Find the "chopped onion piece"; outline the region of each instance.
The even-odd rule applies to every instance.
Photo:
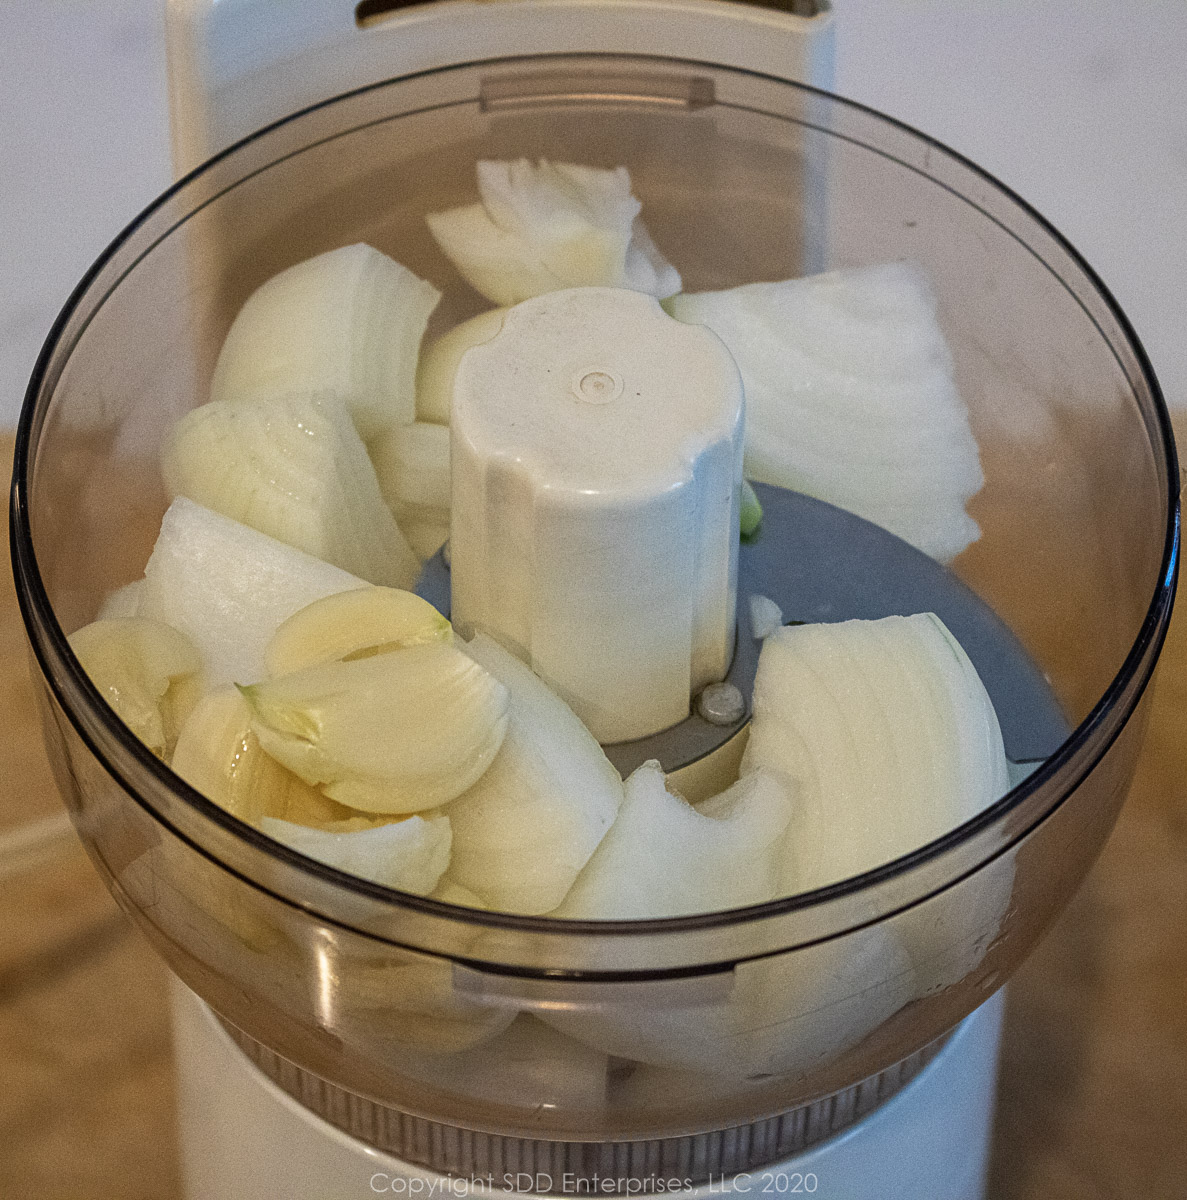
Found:
[[[506,687],[510,695],[510,714],[506,736],[492,765],[473,786],[448,806],[455,839],[449,877],[477,894],[488,907],[502,911],[537,914],[556,908],[610,827],[621,804],[623,787],[620,776],[591,734],[562,699],[517,658],[481,633],[461,649]]]
[[[429,817],[413,816],[365,829],[342,831],[333,826],[317,829],[270,817],[262,818],[259,824],[261,831],[299,853],[358,877],[417,895],[426,895],[433,891],[450,860],[450,825],[447,817],[434,815]]]
[[[418,421],[448,425],[451,417],[454,378],[462,356],[473,346],[488,342],[500,332],[507,309],[501,307],[480,314],[458,325],[428,345],[420,356],[416,378],[416,416]]]
[[[341,403],[328,394],[296,393],[245,405],[212,402],[189,413],[174,429],[162,459],[165,482],[174,496],[185,496],[375,584],[411,588],[419,572],[419,563],[382,498],[368,454]]]
[[[144,589],[144,580],[137,580],[116,589],[106,596],[97,615],[97,620],[129,618],[139,615],[142,594]]]
[[[838,882],[915,850],[949,832],[1003,795],[1009,786],[1000,727],[985,688],[964,651],[934,613],[915,616],[782,627],[764,640],[755,683],[751,732],[742,765],[742,773],[758,768],[780,772],[795,783],[798,798],[789,828],[784,891],[789,894]]]
[[[950,560],[980,535],[964,505],[984,484],[979,455],[966,406],[955,387],[952,358],[936,318],[936,302],[922,269],[910,263],[894,263],[772,283],[757,283],[722,291],[671,297],[664,305],[677,319],[706,325],[721,337],[738,364],[747,396],[746,477],[807,493],[874,521],[942,562]]]
[[[749,597],[749,604],[752,634],[754,640],[763,640],[784,626],[784,615],[777,603],[764,595],[754,594]]]
[[[624,801],[616,820],[554,916],[593,919],[650,919],[729,909],[771,900],[778,896],[784,850],[783,836],[792,812],[792,792],[775,773],[757,770],[745,776],[725,792],[695,807],[668,791],[658,762],[643,763],[626,781]]]
[[[406,520],[403,527],[410,546],[422,561],[430,559],[443,547],[450,537],[450,526],[448,521],[426,520]]]
[[[497,305],[513,304],[545,292],[579,286],[622,287],[664,298],[680,290],[680,276],[660,253],[638,217],[641,205],[631,192],[630,174],[622,167],[610,170],[578,165],[521,159],[507,162],[481,161],[476,165],[480,203],[428,215],[427,224],[442,249],[470,284]]]
[[[280,624],[298,610],[325,596],[366,586],[365,581],[236,521],[179,496],[165,513],[160,533],[147,566],[140,601],[140,615],[168,623],[188,636],[201,654],[207,686],[255,682],[265,676],[264,649]]]
[[[441,298],[437,289],[382,253],[363,243],[326,252],[290,267],[269,279],[249,297],[234,321],[222,347],[212,380],[211,397],[215,401],[252,402],[298,391],[319,391],[333,396],[347,407],[361,437],[368,441],[387,428],[415,419],[415,378],[419,348],[429,317]]]
[[[373,443],[370,451],[381,492],[414,551],[421,560],[431,557],[449,535],[451,497],[450,450],[450,431],[447,425],[417,422],[391,430]],[[438,538],[441,527],[446,532]]]

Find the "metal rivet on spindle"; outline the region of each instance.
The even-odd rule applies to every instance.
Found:
[[[722,726],[730,725],[739,721],[745,716],[746,710],[745,700],[741,692],[734,684],[727,682],[720,682],[707,685],[697,697],[696,708],[698,715],[712,724]]]

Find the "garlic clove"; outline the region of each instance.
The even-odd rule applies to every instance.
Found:
[[[266,751],[309,783],[322,786],[328,796],[355,809],[380,813],[413,812],[445,804],[474,784],[496,757],[508,724],[508,689],[455,647],[441,642],[408,647],[378,656],[318,665],[241,689],[252,710],[253,728]]]
[[[319,828],[350,819],[357,814],[328,798],[264,752],[252,728],[252,711],[236,687],[224,687],[207,694],[196,706],[182,728],[172,757],[171,768],[200,793],[246,823],[256,825],[265,817]]]
[[[391,588],[367,587],[328,596],[303,608],[280,625],[264,653],[268,675],[276,677],[326,663],[396,650],[403,647],[434,642],[451,642],[452,626],[431,604],[411,592]]]
[[[201,656],[188,638],[166,624],[142,618],[130,617],[96,621],[69,636],[70,645],[90,679],[117,715],[153,753],[163,758],[170,753],[181,725],[201,693]]]

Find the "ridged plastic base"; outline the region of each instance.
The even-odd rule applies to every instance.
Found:
[[[889,1068],[825,1098],[752,1123],[671,1138],[605,1142],[552,1141],[500,1135],[424,1119],[350,1092],[305,1070],[224,1022],[226,1032],[260,1071],[305,1109],[357,1140],[410,1163],[458,1177],[510,1177],[518,1173],[566,1181],[567,1191],[603,1180],[681,1180],[695,1183],[762,1168],[839,1134],[877,1109],[912,1081],[943,1048],[947,1035]]]

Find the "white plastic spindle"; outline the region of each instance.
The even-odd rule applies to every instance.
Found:
[[[647,736],[687,717],[692,692],[727,671],[734,641],[743,396],[736,366],[720,340],[706,328],[676,322],[649,296],[611,288],[581,288],[541,295],[509,310],[500,333],[465,354],[456,376],[452,420],[452,615],[460,630],[483,629],[514,651],[565,698],[604,744]]]

